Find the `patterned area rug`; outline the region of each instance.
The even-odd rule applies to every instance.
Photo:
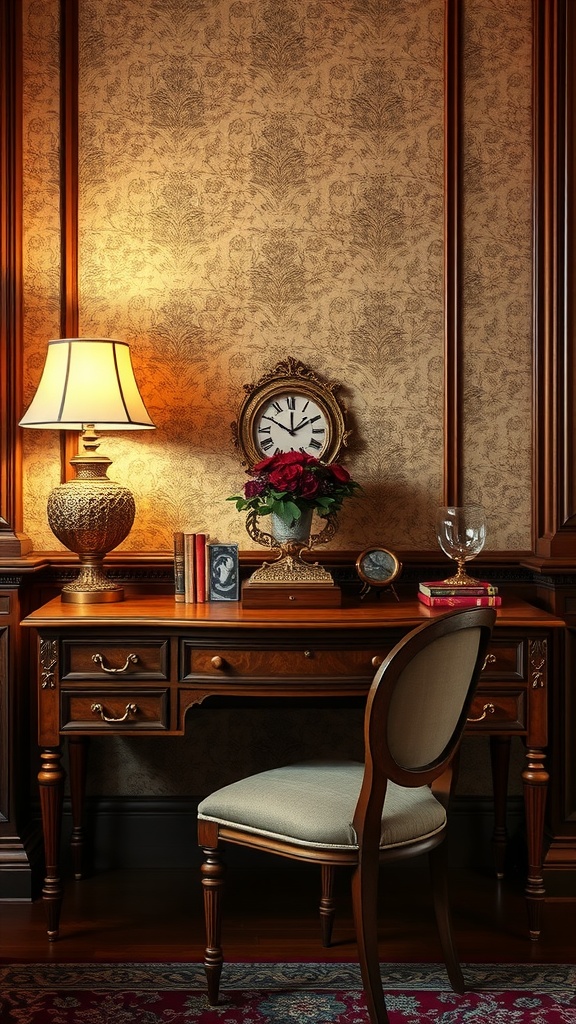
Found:
[[[204,995],[204,975],[200,964],[78,964],[0,964],[0,1021],[4,1024],[206,1024],[366,1024],[367,1016],[357,963],[253,963],[224,965],[220,1006],[209,1008]],[[442,964],[394,964],[381,966],[391,1024],[462,1024],[568,1024],[576,1024],[576,965],[462,965],[468,991],[463,997],[452,993]]]

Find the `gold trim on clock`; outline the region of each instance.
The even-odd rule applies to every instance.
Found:
[[[244,385],[246,396],[239,411],[238,419],[232,426],[234,444],[241,454],[243,463],[250,468],[267,456],[281,451],[302,450],[327,462],[335,461],[351,435],[346,423],[346,408],[336,395],[340,383],[325,381],[301,361],[288,357],[254,383]]]
[[[373,545],[360,553],[356,561],[356,569],[360,578],[365,585],[376,587],[386,587],[391,585],[399,576],[402,566],[396,555],[388,549],[380,545]]]

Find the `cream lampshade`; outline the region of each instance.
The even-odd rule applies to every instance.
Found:
[[[109,580],[103,569],[104,556],[124,540],[132,528],[135,512],[134,498],[127,488],[109,479],[106,474],[112,460],[96,453],[101,441],[96,430],[130,430],[154,428],[140,395],[134,375],[128,343],[114,340],[73,338],[51,340],[38,389],[27,411],[20,421],[20,426],[41,429],[82,430],[79,452],[70,462],[76,472],[75,478],[55,488],[48,498],[48,521],[53,532],[65,546],[79,555],[81,568],[78,578],[63,587],[61,600],[74,603],[93,603],[123,600],[123,589]]]

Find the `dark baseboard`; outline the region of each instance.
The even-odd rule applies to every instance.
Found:
[[[164,870],[183,868],[200,862],[196,833],[196,812],[200,797],[172,799],[113,797],[87,799],[86,830],[87,865],[92,864],[94,870],[153,868]],[[450,854],[453,865],[492,866],[491,838],[493,825],[492,802],[487,798],[466,797],[454,799],[451,816]],[[511,797],[508,806],[509,859],[511,869],[517,865],[522,869],[525,861],[523,800]],[[70,865],[67,852],[71,826],[69,807],[65,805],[63,836],[65,865]],[[238,861],[253,854],[236,847],[231,855]]]
[[[198,870],[201,862],[196,835],[196,813],[200,797],[180,798],[93,797],[86,800],[85,868],[86,874],[116,869]],[[450,859],[454,867],[465,866],[492,870],[491,840],[493,825],[492,800],[481,797],[462,797],[454,799],[450,822]],[[41,872],[28,870],[29,865],[4,861],[0,866],[0,901],[35,899],[40,895]],[[521,797],[510,797],[508,804],[508,843],[506,875],[526,875],[523,802]],[[63,874],[71,872],[69,842],[72,828],[69,802],[65,802],[63,822]],[[226,853],[230,866],[253,865],[255,855],[265,859],[271,856],[233,847]],[[41,867],[41,851],[36,841],[33,860]],[[40,834],[38,821],[34,833],[37,840]]]

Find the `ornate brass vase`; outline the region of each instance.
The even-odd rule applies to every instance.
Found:
[[[258,524],[259,517],[254,509],[248,513],[246,527],[249,535],[256,543],[278,550],[275,561],[265,563],[251,576],[250,581],[254,583],[289,584],[334,584],[330,573],[317,563],[303,561],[302,552],[318,544],[327,543],[334,536],[337,526],[336,515],[326,516],[324,528],[317,534],[311,534],[313,510],[305,510],[300,518],[289,524],[273,513],[270,517],[270,532],[261,531]]]

